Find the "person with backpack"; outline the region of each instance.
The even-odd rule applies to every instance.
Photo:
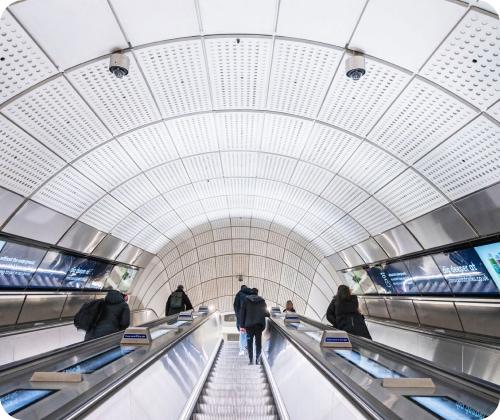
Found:
[[[249,296],[253,291],[245,285],[242,285],[240,289],[236,295],[234,301],[233,306],[236,318],[236,323],[237,329],[240,335],[239,346],[240,347],[239,356],[243,356],[247,348],[247,335],[245,331],[241,331],[240,326],[241,325],[239,320],[241,308],[247,296]]]
[[[86,331],[85,337],[85,341],[94,339],[126,329],[130,323],[130,310],[128,305],[125,301],[122,293],[116,290],[110,290],[104,299],[94,300],[83,305],[79,312],[75,315],[74,324],[78,329],[82,329]]]
[[[167,316],[177,314],[181,312],[194,309],[187,295],[184,291],[184,285],[178,285],[177,289],[170,295],[166,303],[165,315]]]
[[[333,298],[327,310],[326,317],[328,321],[332,324],[334,328],[345,331],[348,333],[371,339],[370,335],[363,316],[359,311],[359,303],[356,295],[352,295],[348,286],[344,285],[340,285],[336,294]]]
[[[253,365],[253,343],[255,337],[256,353],[255,363],[260,365],[260,358],[262,346],[262,333],[265,328],[266,324],[265,318],[270,316],[264,299],[258,295],[258,289],[253,288],[251,294],[246,297],[242,306],[240,313],[240,328],[247,333],[247,347],[249,358],[249,364]]]

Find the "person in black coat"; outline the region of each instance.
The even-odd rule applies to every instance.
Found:
[[[260,364],[260,359],[262,344],[262,333],[266,325],[266,319],[269,315],[266,302],[262,297],[258,296],[258,289],[254,288],[249,296],[246,297],[240,311],[240,328],[244,329],[247,335],[247,347],[249,358],[249,364],[253,364],[253,346],[254,338],[255,336],[256,350],[256,364]]]
[[[236,325],[240,335],[239,344],[239,355],[243,356],[247,347],[247,337],[246,332],[240,330],[240,325],[240,320],[239,322],[241,308],[245,300],[253,291],[245,285],[242,285],[240,289],[236,295],[234,301],[233,306],[236,318]]]
[[[116,290],[109,290],[106,296],[98,319],[94,327],[87,331],[85,337],[85,341],[97,338],[123,330],[124,330],[130,325],[130,310],[128,304],[125,302],[124,295],[120,292]]]
[[[170,295],[166,303],[165,315],[167,316],[177,314],[181,312],[194,309],[187,295],[184,291],[184,285],[178,285],[176,290]]]
[[[363,316],[359,311],[359,306],[357,296],[351,294],[349,287],[345,285],[339,285],[336,296],[334,296],[327,310],[326,317],[329,322],[337,329],[345,331],[348,333],[371,339],[370,335]]]

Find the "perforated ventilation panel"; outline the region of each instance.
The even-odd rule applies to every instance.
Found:
[[[500,98],[500,91],[499,60],[500,46],[498,42],[500,29],[498,17],[487,14],[481,11],[471,9],[460,23],[446,39],[423,68],[421,74],[446,88],[480,108],[485,109]]]
[[[347,78],[344,71],[346,58],[345,56],[340,69],[337,73],[319,114],[319,119],[364,137],[410,80],[410,75],[403,71],[370,58],[365,59],[367,75],[358,80]]]
[[[348,215],[346,215],[332,226],[345,238],[349,245],[355,244],[360,242],[364,240],[369,236],[366,230],[357,222],[353,218]]]
[[[26,32],[25,32],[8,11],[3,10],[0,20],[0,60],[2,60],[0,86],[0,102],[4,102],[17,94],[56,73],[56,69],[50,61]]]
[[[146,77],[156,98],[163,116],[167,117],[202,111],[211,110],[210,93],[201,40],[190,40],[188,41],[171,42],[137,50],[136,54],[139,64],[143,70]]]
[[[104,195],[105,191],[100,188],[86,177],[73,168],[67,167],[46,183],[34,194],[32,199],[57,211],[77,219],[82,213],[86,209]]]
[[[116,135],[157,120],[160,118],[158,111],[134,58],[131,54],[127,54],[130,59],[129,75],[119,78],[115,77],[108,69],[109,63],[108,57],[76,69],[67,73],[70,80],[89,104],[96,112],[112,132]]]
[[[306,142],[312,126],[312,122],[304,119],[276,114],[266,113],[262,136],[261,150],[267,152],[280,154],[298,158]]]
[[[350,211],[362,202],[368,197],[367,193],[349,181],[339,176],[335,176],[333,180],[328,185],[320,195],[346,212]]]
[[[359,223],[372,235],[377,235],[400,224],[399,220],[385,207],[382,204],[372,197],[357,207],[350,213],[356,220]]]
[[[168,241],[168,239],[154,228],[149,225],[142,230],[136,237],[132,239],[130,243],[152,253],[157,253]]]
[[[489,108],[488,113],[490,115],[495,118],[499,123],[500,121],[500,101],[499,101],[491,107]]]
[[[90,225],[104,232],[108,232],[125,217],[130,213],[130,210],[110,195],[107,194],[86,211],[80,218],[81,221]]]
[[[72,165],[102,188],[109,192],[112,189],[140,172],[139,167],[134,163],[130,157],[117,141],[113,140],[82,156]]]
[[[271,38],[230,37],[212,38],[205,38],[208,64],[214,104],[214,108],[223,109],[262,109],[265,105],[269,70],[272,51],[272,42]]]
[[[171,120],[166,123],[168,129],[175,145],[180,156],[187,156],[202,153],[217,151],[219,150],[214,117],[212,114],[204,114],[202,115],[197,115]]]
[[[320,197],[318,197],[308,210],[308,212],[320,218],[328,224],[331,224],[340,219],[344,214],[344,212],[336,206],[324,199]]]
[[[455,199],[499,181],[500,176],[500,147],[499,149],[500,127],[485,117],[481,116],[472,122],[422,159],[414,166],[436,185],[451,199]]]
[[[60,169],[64,166],[64,161],[58,157],[47,148],[14,125],[4,117],[0,115],[0,157],[0,182],[3,187],[26,196],[30,194],[40,186]]]
[[[338,171],[361,143],[361,139],[358,138],[341,131],[322,124],[316,123],[306,144],[303,150],[301,158],[302,159],[323,167],[334,172]]]
[[[339,173],[344,176],[370,193],[374,193],[381,187],[390,181],[402,172],[406,167],[404,164],[380,149],[366,142],[364,142],[344,166]]]
[[[417,79],[412,81],[402,94],[384,116],[369,135],[368,138],[402,159],[409,164],[413,163],[446,138],[473,118],[475,113],[473,109],[441,90],[423,81]]]
[[[333,178],[334,174],[326,170],[304,162],[299,162],[291,179],[290,183],[315,194],[320,194]]]
[[[44,84],[20,97],[6,106],[1,112],[20,125],[36,138],[45,144],[60,156],[67,161],[71,161],[112,136],[108,131],[63,77],[59,77],[52,81]]]
[[[111,232],[112,235],[118,238],[128,242],[148,225],[148,223],[134,213],[131,213],[125,218],[116,226],[115,226]]]
[[[219,153],[208,153],[184,158],[182,161],[190,180],[194,182],[204,180],[206,181],[210,179],[222,177],[222,167]]]
[[[157,167],[149,171],[147,175],[150,180],[157,190],[162,193],[172,190],[176,188],[191,183],[188,175],[181,160],[177,160]]]
[[[160,194],[159,193],[145,175],[141,174],[121,185],[110,193],[114,196],[114,197],[130,209],[133,210]]]
[[[130,155],[141,169],[145,170],[158,165],[178,158],[178,155],[164,123],[160,122],[141,129],[135,130],[129,134],[118,137],[118,141],[129,155]]]
[[[341,57],[341,50],[310,44],[302,43],[278,38],[275,43],[269,90],[269,95],[267,104],[269,109],[314,118],[317,114],[337,68]]]
[[[261,142],[262,131],[264,119],[264,114],[260,113],[248,112],[243,113],[217,113],[215,116],[219,142],[219,146],[221,150],[258,150]]]
[[[376,197],[382,202],[404,222],[408,221],[433,210],[447,203],[447,199],[441,194],[421,176],[411,169],[408,169],[376,193]]]

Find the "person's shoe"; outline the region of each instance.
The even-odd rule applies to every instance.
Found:
[[[251,365],[253,365],[253,361],[251,359],[248,364]]]

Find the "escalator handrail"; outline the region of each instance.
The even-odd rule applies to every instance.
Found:
[[[369,419],[386,420],[395,420],[400,418],[373,396],[367,393],[363,388],[343,374],[339,374],[333,371],[327,366],[317,359],[303,344],[298,341],[287,331],[278,324],[274,319],[270,318],[269,323],[282,335],[310,362],[322,373],[324,377],[338,389],[342,394],[348,400]]]
[[[418,370],[423,370],[428,372],[432,375],[440,376],[449,381],[460,384],[469,388],[474,392],[480,392],[497,400],[500,399],[500,386],[498,385],[467,374],[450,371],[430,361],[411,354],[398,349],[398,350],[384,344],[361,337],[349,334],[349,338],[354,344],[366,347],[372,350],[378,351],[390,355],[389,358],[394,359],[403,364],[410,364],[417,365]],[[299,318],[303,321],[322,330],[334,328],[299,314]]]

